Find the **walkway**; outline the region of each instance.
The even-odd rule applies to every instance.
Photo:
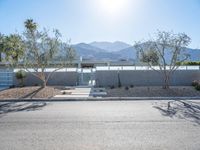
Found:
[[[62,95],[57,95],[53,98],[86,98],[90,97],[91,91],[91,87],[76,87],[72,88],[68,87],[70,88],[65,88],[68,90],[63,90],[61,91]]]

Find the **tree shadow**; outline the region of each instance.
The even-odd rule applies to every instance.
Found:
[[[41,91],[44,87],[40,87],[39,89],[32,91],[34,92],[29,93],[26,95],[20,98],[23,98],[21,99],[27,98],[31,98],[32,99],[37,93]]]
[[[171,101],[167,103],[162,103],[158,105],[154,106],[153,107],[159,110],[163,116],[167,116],[172,118],[175,117],[182,119],[188,120],[197,124],[200,125],[200,102],[185,101],[179,100],[174,100],[176,101]]]
[[[16,112],[29,111],[33,111],[40,110],[48,104],[45,102],[7,102],[5,103],[0,103],[0,116],[2,116],[6,114]]]

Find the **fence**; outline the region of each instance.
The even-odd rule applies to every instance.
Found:
[[[160,70],[160,67],[158,66],[153,66],[152,68],[148,66],[104,66],[100,67],[96,67],[97,72],[99,70],[109,70],[107,71],[112,70],[151,70],[155,69],[156,70]],[[200,70],[200,66],[181,66],[176,70]],[[165,68],[168,70],[171,68],[168,66]]]
[[[13,85],[13,70],[7,69],[0,69],[0,89],[8,88],[9,87]]]

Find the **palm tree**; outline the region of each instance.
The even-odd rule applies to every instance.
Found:
[[[34,30],[35,32],[38,26],[37,23],[34,22],[33,19],[27,19],[24,23],[27,30],[28,30],[32,33],[34,33]]]
[[[6,61],[7,61],[14,67],[20,58],[23,56],[25,48],[24,41],[23,41],[21,36],[17,34],[12,34],[10,35],[5,37],[4,45],[4,49],[5,57]]]

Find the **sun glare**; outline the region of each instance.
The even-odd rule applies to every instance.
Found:
[[[101,10],[103,11],[108,15],[117,15],[122,12],[125,10],[123,9],[127,9],[128,5],[128,0],[99,0],[99,4],[98,4]]]

